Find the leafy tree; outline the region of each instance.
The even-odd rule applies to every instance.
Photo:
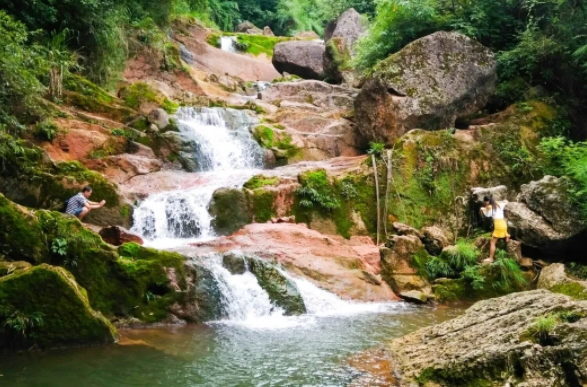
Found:
[[[24,25],[0,10],[0,34],[4,43],[0,47],[0,104],[0,125],[7,125],[9,129],[21,128],[17,118],[31,117],[41,112],[39,101],[47,89],[40,81],[40,77],[48,73],[49,65],[45,58],[43,47],[31,41],[35,34],[29,33]]]

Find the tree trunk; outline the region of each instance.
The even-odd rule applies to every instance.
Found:
[[[379,245],[379,241],[380,221],[380,202],[379,193],[378,176],[378,172],[375,155],[373,153],[372,155],[372,160],[374,172],[375,185],[376,193],[377,213],[377,217],[376,228],[377,226],[376,237],[377,245]]]

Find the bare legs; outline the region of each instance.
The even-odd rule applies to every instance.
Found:
[[[83,219],[87,214],[90,210],[86,207],[83,207],[82,211],[81,212],[78,216],[79,220],[82,221]]]
[[[494,256],[496,248],[496,244],[498,240],[498,238],[494,237],[492,237],[490,244],[490,252],[489,261],[492,262],[494,261]]]

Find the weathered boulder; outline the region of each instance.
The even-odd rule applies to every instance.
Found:
[[[159,159],[124,153],[120,155],[106,157],[98,159],[88,159],[83,161],[84,166],[94,171],[99,172],[113,182],[117,184],[121,184],[136,176],[150,174],[161,170],[163,164]]]
[[[249,211],[246,196],[242,189],[228,188],[220,188],[214,192],[212,199],[209,205],[209,212],[214,218],[211,223],[217,235],[229,235],[233,233],[253,221],[252,215]]]
[[[299,76],[305,79],[313,79],[322,80],[324,76],[323,58],[325,50],[324,43],[317,41],[289,41],[275,44],[272,62],[276,69],[281,73],[285,72]]]
[[[415,236],[419,238],[423,240],[424,236],[421,232],[414,228],[399,222],[395,222],[394,221],[393,226],[399,236]]]
[[[235,32],[248,34],[251,35],[263,35],[264,31],[257,27],[251,22],[247,21],[244,21],[236,26],[235,31]]]
[[[143,239],[138,235],[126,229],[119,226],[110,226],[100,230],[99,234],[105,242],[115,246],[119,246],[125,243],[133,242],[143,246]]]
[[[409,290],[411,291],[406,291],[399,293],[399,295],[404,301],[420,304],[426,303],[428,299],[428,296],[424,293],[420,291],[414,290]]]
[[[358,40],[365,32],[365,28],[360,15],[355,9],[351,8],[343,13],[339,18],[329,23],[325,30],[325,35],[326,49],[324,57],[324,67],[326,76],[331,80],[337,82],[341,82],[352,83],[355,77],[353,70],[348,63],[355,56],[355,45]]]
[[[148,120],[151,124],[156,125],[157,128],[162,130],[163,129],[167,128],[170,124],[170,118],[167,112],[161,108],[157,108],[150,112],[148,116]]]
[[[587,300],[587,281],[583,281],[573,278],[568,274],[564,265],[560,263],[556,263],[545,267],[541,270],[537,286],[540,289],[546,289],[556,293],[564,294],[577,299]]]
[[[573,300],[568,297],[543,290],[529,291],[476,303],[461,316],[438,325],[425,328],[393,341],[385,347],[399,387],[424,386],[441,386],[445,387],[482,385],[489,387],[518,386],[555,387],[580,386],[587,372],[587,302]],[[533,334],[538,319],[549,316],[556,323],[547,335],[549,340],[540,340],[538,335]]]
[[[500,185],[500,186],[488,188],[478,187],[471,188],[471,195],[470,199],[475,205],[480,207],[484,205],[484,199],[486,196],[491,197],[497,202],[508,200],[509,196],[509,191],[508,187],[504,185]]]
[[[430,295],[431,291],[428,281],[421,276],[418,272],[425,264],[429,257],[424,246],[418,237],[414,236],[398,236],[396,235],[389,238],[385,248],[380,248],[381,260],[381,274],[383,279],[389,284],[396,294],[412,290],[422,291],[425,295]]]
[[[586,229],[586,225],[580,214],[579,207],[572,203],[570,196],[571,182],[567,177],[558,178],[551,176],[546,176],[538,181],[534,181],[522,186],[520,194],[518,196],[518,201],[526,204],[529,209],[542,216],[552,227],[557,232],[567,236],[569,238],[574,236],[582,232]]]
[[[0,278],[0,348],[11,349],[28,349],[35,346],[42,349],[71,346],[103,344],[113,343],[117,338],[116,330],[102,315],[91,308],[85,290],[78,285],[72,275],[62,268],[42,264],[38,266]],[[7,318],[28,318],[32,323],[19,327],[6,323]]]
[[[403,49],[379,63],[366,81],[355,103],[358,129],[363,137],[365,145],[371,141],[384,141],[391,146],[399,136],[412,129],[438,130],[455,126],[456,120],[468,117],[483,107],[494,91],[496,80],[496,62],[491,51],[475,41],[458,33],[441,31],[412,42]]]
[[[577,236],[584,232],[584,229],[569,228],[562,224],[561,227],[557,227],[559,231],[555,229],[553,224],[548,221],[541,215],[531,210],[526,204],[519,202],[508,203],[505,209],[510,234],[526,246],[540,249],[545,253],[553,253],[559,251],[564,251],[576,244]],[[572,222],[567,222],[566,225],[574,224]]]
[[[440,228],[435,226],[421,228],[421,232],[423,235],[422,241],[425,247],[429,254],[434,255],[439,255],[445,247],[449,246],[450,243],[445,233]]]
[[[293,36],[296,38],[305,39],[320,39],[320,37],[316,32],[312,31],[302,31]]]
[[[224,267],[232,274],[236,275],[243,274],[247,271],[248,265],[246,261],[246,257],[242,254],[232,251],[230,251],[222,255],[222,262]]]
[[[354,54],[354,46],[357,41],[365,32],[365,27],[360,15],[353,7],[340,14],[339,18],[329,23],[325,28],[324,37],[325,42],[327,42],[333,38],[338,37],[343,39],[346,49],[350,51]]]
[[[271,28],[269,26],[265,26],[262,33],[265,36],[274,37],[275,35]]]

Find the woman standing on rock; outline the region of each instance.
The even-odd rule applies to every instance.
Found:
[[[480,210],[484,216],[493,218],[494,227],[491,240],[490,251],[490,257],[482,262],[487,263],[492,263],[494,260],[494,256],[498,239],[506,238],[506,242],[509,242],[510,235],[508,233],[507,226],[507,222],[506,222],[503,208],[506,204],[502,203],[501,205],[494,201],[492,197],[486,196],[484,198],[485,207]]]

